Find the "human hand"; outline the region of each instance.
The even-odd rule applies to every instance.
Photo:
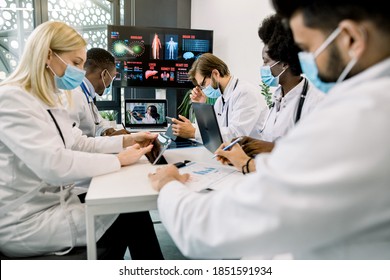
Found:
[[[157,139],[159,138],[155,138],[153,142],[153,147],[151,151],[145,154],[145,155],[149,161],[149,162],[153,164],[156,159],[157,158],[159,154],[161,149],[161,145],[159,140]]]
[[[250,157],[254,157],[258,154],[263,153],[268,153],[272,151],[274,147],[274,143],[260,140],[246,136],[244,136],[240,142],[239,142],[244,152]],[[233,138],[232,141],[234,140]]]
[[[124,129],[115,130],[115,129],[110,128],[104,131],[104,136],[113,136],[126,134],[130,134],[130,132],[128,130]]]
[[[139,144],[141,147],[145,147],[148,146],[153,143],[156,138],[157,138],[158,134],[153,134],[149,132],[140,132],[136,133],[133,133],[128,135],[124,135],[123,140],[123,147],[125,148],[129,146],[131,146],[135,144]]]
[[[173,118],[172,119],[172,131],[174,135],[179,136],[183,138],[195,138],[195,128],[192,124],[190,120],[185,117],[181,115],[179,115],[179,119]]]
[[[205,103],[207,99],[205,94],[203,92],[199,86],[197,86],[193,88],[190,95],[191,101],[194,102]]]
[[[126,166],[134,163],[139,160],[142,156],[151,151],[153,147],[153,145],[149,145],[145,147],[141,147],[138,143],[128,147],[124,150],[120,152],[117,156],[120,162],[121,166]]]
[[[230,143],[224,143],[214,152],[217,156],[217,160],[221,162],[223,164],[231,164],[235,167],[240,171],[242,170],[242,166],[245,165],[250,157],[247,156],[241,147],[238,143],[232,146],[229,150],[223,151],[223,147],[224,148]]]
[[[148,176],[153,188],[157,191],[159,191],[168,183],[172,181],[176,180],[182,183],[184,183],[188,180],[190,175],[188,173],[184,174],[180,174],[177,167],[173,165],[168,165],[168,166],[157,168],[155,173],[149,173]]]

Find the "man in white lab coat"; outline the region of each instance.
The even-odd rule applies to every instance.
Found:
[[[384,2],[377,0],[368,1],[354,0],[330,0],[306,1],[272,0],[277,12],[287,18],[296,42],[306,53],[300,54],[303,71],[317,83],[328,82],[336,83],[325,100],[307,117],[278,142],[271,153],[259,155],[253,160],[246,155],[238,144],[229,151],[216,150],[220,160],[226,162],[234,155],[235,160],[231,163],[244,173],[248,173],[240,184],[206,194],[193,193],[184,186],[188,175],[180,175],[173,166],[160,169],[154,174],[149,175],[153,185],[160,192],[158,203],[161,220],[182,252],[186,255],[194,258],[233,258],[259,255],[271,257],[277,254],[291,252],[297,259],[390,259],[390,146],[388,142],[390,138],[390,93],[390,19]]]
[[[260,130],[263,125],[266,116],[268,112],[268,108],[262,95],[260,87],[258,88],[243,80],[231,75],[227,65],[221,59],[210,53],[205,53],[194,62],[188,76],[195,86],[190,95],[192,102],[206,102],[206,96],[210,98],[217,98],[214,107],[222,138],[226,141],[228,141],[235,137],[246,135],[256,138],[260,137]],[[194,138],[200,141],[201,137],[197,125],[193,126],[189,120],[183,116],[179,116],[179,119],[173,118],[173,134],[185,138]]]
[[[123,129],[117,130],[111,127],[110,122],[102,118],[95,103],[96,97],[105,95],[111,92],[112,87],[112,83],[116,75],[115,60],[114,56],[104,49],[98,48],[93,48],[87,51],[87,59],[84,68],[86,74],[84,79],[80,86],[73,90],[71,96],[72,100],[68,106],[69,116],[74,123],[83,133],[89,137],[102,136],[108,136],[124,134],[128,134],[127,130]]]

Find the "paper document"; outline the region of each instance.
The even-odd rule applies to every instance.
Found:
[[[220,165],[215,165],[199,162],[189,162],[186,166],[179,169],[181,174],[186,173],[190,173],[190,179],[184,184],[195,191],[200,191],[208,188],[213,189],[216,184],[227,177],[233,174],[240,175],[240,173],[233,168],[227,167]]]

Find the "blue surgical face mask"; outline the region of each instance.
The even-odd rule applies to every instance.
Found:
[[[111,93],[112,86],[112,82],[109,86],[110,87],[105,88],[103,94],[103,95],[107,95]]]
[[[281,61],[279,61],[270,66],[269,65],[265,65],[261,67],[261,78],[263,83],[271,87],[275,87],[279,85],[279,78],[284,72],[287,68],[282,71],[277,77],[273,76],[272,71],[271,73],[271,68],[278,64]]]
[[[108,94],[111,93],[112,85],[114,78],[109,74],[108,70],[106,70],[111,80],[111,82],[108,87],[106,85],[102,74],[102,78],[103,84],[105,88],[103,94],[103,96]]]
[[[72,90],[78,87],[82,82],[85,76],[86,71],[80,69],[76,67],[66,63],[58,54],[54,53],[63,63],[67,65],[64,75],[60,77],[52,70],[50,66],[48,66],[52,72],[53,72],[55,81],[57,88],[65,90]]]
[[[216,89],[214,89],[211,84],[211,82],[208,86],[203,89],[202,90],[205,95],[209,98],[214,98],[214,99],[219,97],[220,95],[221,97],[221,92],[218,85]]]
[[[318,49],[314,53],[310,52],[299,52],[298,55],[301,67],[304,74],[317,88],[326,93],[337,83],[331,82],[324,82],[319,78],[318,73],[318,68],[315,61],[315,58],[332,43],[332,41],[340,34],[341,30],[339,27],[334,30]]]

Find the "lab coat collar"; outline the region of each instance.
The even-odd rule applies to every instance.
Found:
[[[232,93],[234,90],[234,85],[235,85],[238,78],[235,78],[232,74],[231,77],[222,95],[224,102],[227,102],[232,94]]]
[[[92,84],[87,78],[83,78],[85,79],[83,81],[87,88],[89,92],[90,97],[93,99],[96,97],[96,92],[93,85]]]
[[[303,79],[293,88],[282,98],[282,87],[280,86],[277,88],[275,92],[273,97],[275,102],[278,100],[285,100],[285,102],[287,102],[295,98],[299,95],[300,95],[303,89],[304,83],[305,83],[305,79]]]

